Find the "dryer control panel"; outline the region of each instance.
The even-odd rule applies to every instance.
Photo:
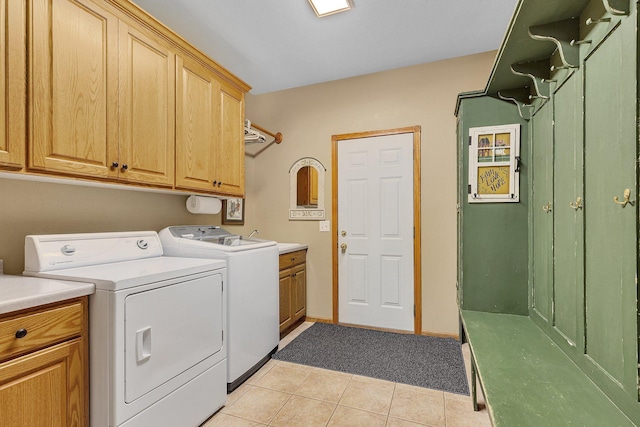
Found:
[[[40,272],[85,266],[103,264],[161,256],[163,255],[162,245],[156,232],[152,231],[142,232],[104,233],[89,233],[54,235],[30,235],[25,237],[25,271]]]

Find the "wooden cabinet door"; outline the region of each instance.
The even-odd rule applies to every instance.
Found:
[[[554,107],[554,207],[554,281],[553,304],[554,308],[553,325],[563,336],[571,347],[582,353],[584,326],[583,224],[584,212],[582,207],[584,195],[583,176],[583,105],[574,101],[582,98],[583,79],[581,73],[574,73],[553,96]],[[576,204],[580,197],[580,205]]]
[[[532,170],[533,192],[532,203],[533,255],[534,263],[532,267],[532,307],[534,312],[546,321],[550,321],[552,307],[551,303],[553,280],[552,262],[553,256],[553,212],[556,208],[553,204],[553,169],[552,164],[553,142],[552,105],[548,103],[536,113],[532,119],[531,132],[532,138],[535,142],[532,148]]]
[[[0,168],[18,170],[22,169],[25,163],[26,83],[26,0],[0,0],[0,57],[4,58],[0,65]]]
[[[177,60],[176,109],[176,188],[214,191],[216,154],[215,143],[220,125],[220,105],[219,101],[220,85],[211,71],[189,59],[178,56]]]
[[[292,315],[294,321],[299,319],[306,314],[306,264],[302,264],[292,269],[293,282],[292,289],[292,301],[293,305],[292,310],[293,314]]]
[[[215,178],[219,183],[217,188],[218,192],[240,197],[244,197],[244,102],[244,96],[242,92],[223,83],[220,92],[221,118],[220,136],[216,144],[216,157]]]
[[[102,178],[117,177],[117,169],[112,169],[111,164],[117,160],[118,98],[118,19],[88,0],[32,0],[30,12],[29,78],[30,119],[28,168],[35,170]]]
[[[637,164],[637,114],[636,103],[637,60],[635,19],[626,20],[601,44],[596,46],[584,63],[584,164],[585,212],[584,217],[585,285],[585,306],[586,358],[594,372],[613,387],[621,387],[637,401],[638,362],[637,309],[637,206],[629,204],[623,206],[614,202],[614,196],[622,203],[625,189],[630,189],[630,201],[638,201]]]
[[[287,269],[280,272],[279,291],[279,308],[280,332],[282,332],[288,328],[293,322],[292,311],[292,302],[291,298],[292,282],[291,269]]]
[[[159,42],[120,21],[119,72],[120,85],[119,98],[119,180],[131,181],[171,187],[174,183],[175,111],[175,53]]]
[[[80,427],[88,425],[85,410],[84,378],[82,360],[82,342],[80,338],[55,346],[0,364],[0,427],[23,427],[40,426],[61,427],[76,426]]]

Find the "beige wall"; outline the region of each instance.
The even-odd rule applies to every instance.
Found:
[[[260,237],[286,242],[308,243],[308,316],[327,319],[332,318],[332,280],[331,233],[319,232],[317,221],[288,221],[289,169],[298,158],[308,156],[317,158],[327,167],[325,205],[331,218],[331,135],[418,125],[422,126],[421,159],[422,181],[422,246],[423,332],[458,335],[456,295],[456,121],[453,114],[457,93],[464,91],[483,89],[495,56],[495,51],[480,54],[256,96],[247,96],[246,117],[267,129],[283,132],[284,142],[280,145],[273,145],[253,159],[247,157],[247,209],[245,229],[260,229]]]
[[[158,230],[170,225],[189,224],[220,224],[220,215],[192,215],[185,209],[186,195],[170,195],[145,192],[26,181],[0,178],[0,259],[4,260],[4,274],[22,274],[24,266],[24,237],[28,234],[73,233],[117,231]]]

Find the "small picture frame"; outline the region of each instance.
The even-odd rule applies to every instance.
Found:
[[[230,198],[222,201],[222,225],[244,225],[244,215],[245,203],[244,198]]]

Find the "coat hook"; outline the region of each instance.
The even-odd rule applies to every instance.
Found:
[[[539,99],[549,99],[549,97],[540,95],[529,95],[528,99],[530,100]]]
[[[623,201],[619,201],[618,197],[616,196],[613,198],[615,203],[620,205],[624,208],[627,204],[634,206],[635,201],[630,201],[630,193],[631,195],[630,189],[625,189],[623,193],[624,200]]]
[[[570,45],[572,46],[584,44],[588,44],[592,43],[592,40],[576,40],[574,39],[570,41]]]
[[[597,19],[587,18],[585,22],[587,26],[594,25],[592,24],[599,23],[610,22],[611,20],[611,18],[603,18]]]
[[[557,82],[557,80],[555,79],[541,79],[541,81],[546,83]]]
[[[556,70],[565,69],[578,68],[577,66],[569,65],[565,65],[555,66],[555,65],[550,67],[550,71],[552,71],[552,72]]]
[[[582,204],[582,200],[581,197],[577,197],[577,198],[575,203],[571,202],[569,204],[570,207],[577,211],[578,209],[582,209],[583,208]]]

